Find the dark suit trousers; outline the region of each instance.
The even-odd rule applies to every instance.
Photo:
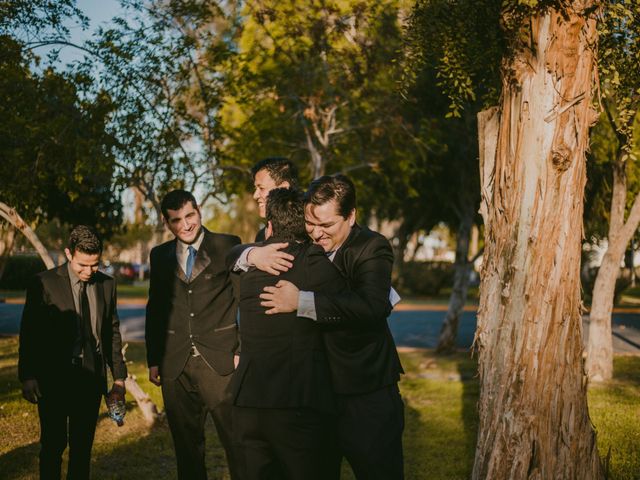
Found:
[[[42,380],[39,384],[42,396],[38,403],[39,418],[41,431],[40,476],[42,480],[57,480],[61,478],[62,455],[68,444],[69,448],[68,480],[88,480],[90,475],[90,460],[103,386],[102,380],[94,374],[79,367],[70,367],[68,372],[61,372],[51,377],[51,381]]]
[[[231,405],[227,396],[227,387],[233,375],[221,376],[206,363],[201,356],[192,357],[190,356],[181,374],[174,380],[162,379],[162,391],[167,418],[173,438],[177,461],[178,480],[203,480],[207,478],[205,462],[205,440],[204,429],[207,413],[211,414],[221,443],[225,450],[232,479],[237,479],[236,468],[237,464],[231,440]]]
[[[404,426],[404,405],[396,384],[364,395],[338,395],[339,412],[338,424],[339,447],[351,466],[355,475],[358,480],[400,480],[404,478],[403,465],[402,437]]]
[[[255,408],[233,406],[233,439],[238,448],[242,467],[242,480],[327,480],[327,448],[335,443],[335,416],[321,413],[307,408]]]

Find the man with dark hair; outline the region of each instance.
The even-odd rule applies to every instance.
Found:
[[[253,268],[241,274],[240,291],[240,328],[242,340],[242,352],[238,369],[232,380],[234,440],[239,447],[245,480],[326,480],[331,477],[326,474],[328,452],[334,443],[335,409],[329,370],[318,324],[308,319],[297,319],[295,313],[285,313],[268,316],[260,305],[260,296],[264,287],[276,284],[277,278],[270,274]],[[337,293],[346,287],[340,274],[326,257],[323,250],[310,242],[305,230],[303,200],[299,191],[276,187],[269,193],[266,207],[267,239],[263,244],[287,243],[286,251],[292,256],[292,267],[282,277],[306,289],[328,293]],[[232,253],[229,257],[229,266],[236,262]]]
[[[275,188],[296,188],[298,181],[298,174],[297,169],[291,161],[282,157],[268,157],[256,163],[251,170],[252,177],[254,185],[254,191],[253,198],[257,201],[259,210],[259,215],[264,218],[266,213],[266,200],[270,191]],[[258,233],[255,240],[257,242],[265,240],[265,230],[261,229]]]
[[[126,370],[121,351],[122,345],[117,312],[116,287],[114,279],[98,271],[102,248],[102,243],[93,228],[81,225],[72,230],[65,253],[68,263],[36,275],[29,285],[21,323],[18,370],[24,399],[37,404],[41,428],[40,479],[60,479],[62,454],[69,444],[68,479],[88,479],[90,475],[90,459],[101,397],[107,393],[107,367],[111,368],[114,384],[109,395],[115,400],[124,401]]]
[[[206,479],[204,426],[207,414],[211,414],[226,455],[232,479],[237,478],[237,467],[231,441],[231,406],[225,394],[235,367],[234,355],[238,345],[236,320],[237,304],[231,278],[225,266],[225,258],[229,250],[241,241],[238,237],[210,232],[202,226],[200,211],[193,195],[185,190],[174,190],[166,195],[162,202],[163,221],[176,238],[153,248],[150,255],[150,286],[146,314],[145,335],[150,381],[161,388],[167,417],[174,442],[177,460],[178,478],[182,480]]]
[[[392,307],[390,298],[396,295],[391,286],[393,255],[389,242],[381,235],[356,224],[356,197],[354,184],[345,175],[323,176],[312,182],[305,196],[305,210],[306,230],[314,243],[321,246],[349,283],[350,289],[335,293],[327,293],[303,287],[287,280],[285,276],[274,286],[265,287],[262,305],[269,308],[266,314],[278,314],[297,311],[297,316],[333,327],[324,336],[332,377],[333,388],[338,397],[338,433],[341,452],[347,459],[358,479],[394,480],[403,478],[402,434],[404,426],[404,407],[397,385],[402,369],[395,345],[386,321]]]

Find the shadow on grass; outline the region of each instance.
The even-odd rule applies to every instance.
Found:
[[[145,431],[137,430],[133,433],[115,439],[111,438],[95,442],[92,455],[91,479],[128,480],[135,478],[143,478],[157,480],[175,479],[177,475],[172,439],[165,421],[160,421],[156,426]],[[39,445],[37,442],[16,448],[0,456],[0,477],[4,479],[21,480],[37,478]],[[206,460],[210,480],[229,480],[224,452],[217,439],[212,421],[207,421]],[[63,458],[63,474],[66,468],[68,448]],[[105,430],[104,424],[97,427]]]
[[[460,353],[450,356],[440,357],[429,351],[411,353],[402,358],[408,373],[402,381],[401,386],[406,407],[405,414],[406,425],[404,438],[405,456],[405,470],[407,479],[467,479],[471,476],[477,431],[477,415],[478,383],[476,377],[476,363],[465,354]]]
[[[162,420],[142,435],[134,433],[122,438],[118,441],[103,446],[100,453],[94,456],[92,467],[92,477],[102,479],[115,479],[150,478],[154,480],[169,479],[175,479],[177,475],[175,457],[171,435],[166,421]],[[224,480],[229,479],[228,471],[224,451],[218,440],[212,420],[208,418],[206,429],[206,450],[205,457],[208,473],[208,478],[212,480]]]
[[[640,356],[616,356],[614,359],[614,381],[629,382],[636,385],[640,385]]]
[[[2,478],[7,479],[18,479],[37,478],[38,466],[38,458],[40,447],[38,442],[34,442],[14,449],[0,456],[0,470]]]
[[[469,474],[467,478],[470,478],[473,467],[479,422],[478,404],[479,396],[479,384],[477,363],[475,359],[468,357],[458,362],[458,370],[463,387],[462,396],[462,407],[461,418],[464,425],[465,439],[465,446],[466,450],[469,454]]]

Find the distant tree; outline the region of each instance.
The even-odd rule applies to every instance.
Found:
[[[172,188],[184,188],[194,191],[204,191],[203,203],[208,196],[218,194],[220,171],[216,170],[217,152],[223,139],[219,134],[217,116],[220,106],[220,93],[222,74],[219,68],[223,58],[231,52],[225,35],[232,19],[219,2],[193,0],[176,2],[127,0],[121,2],[124,13],[112,20],[113,27],[99,30],[93,39],[83,45],[71,45],[86,52],[85,61],[75,69],[84,75],[98,77],[95,89],[107,91],[115,107],[108,126],[109,130],[117,140],[114,150],[117,162],[116,176],[120,186],[136,188],[153,207],[158,231],[162,231],[160,203],[162,196]],[[224,4],[233,11],[232,2]],[[61,40],[60,45],[69,44]]]
[[[0,2],[0,34],[10,36],[22,43],[28,45],[35,42],[40,42],[46,39],[57,38],[67,38],[69,34],[69,27],[74,24],[86,28],[88,24],[88,20],[77,7],[76,0],[14,0]]]
[[[0,147],[0,178],[0,199],[17,210],[26,221],[31,222],[57,218],[64,222],[93,224],[106,236],[117,229],[120,222],[120,208],[119,201],[113,190],[114,157],[111,153],[113,138],[104,131],[111,109],[110,99],[103,95],[91,100],[81,99],[77,86],[86,80],[58,73],[49,68],[39,75],[32,72],[29,67],[30,57],[19,43],[7,36],[0,37],[0,130],[5,141]]]
[[[39,58],[33,54],[31,47],[47,38],[68,36],[68,21],[86,25],[86,21],[72,1],[53,2],[41,0],[30,1],[5,2],[0,5],[0,132],[4,141],[0,147],[0,197],[2,217],[27,236],[49,267],[52,263],[45,249],[29,225],[56,219],[72,223],[91,223],[107,235],[119,226],[120,208],[112,187],[113,159],[110,153],[112,139],[105,131],[105,125],[111,106],[108,96],[100,95],[91,101],[80,94],[89,79],[58,73],[51,67],[37,73],[32,70],[31,65],[39,65]],[[0,269],[11,249],[4,248]]]
[[[601,82],[602,122],[606,123],[601,128],[601,139],[605,139],[605,128],[609,134],[610,142],[602,142],[609,146],[611,157],[597,160],[607,166],[607,179],[611,186],[610,209],[608,216],[607,248],[595,280],[591,305],[586,367],[590,379],[596,381],[610,380],[613,374],[613,351],[611,327],[611,317],[616,283],[624,253],[640,222],[640,175],[638,156],[640,152],[638,125],[640,98],[640,8],[637,3],[621,1],[609,1],[603,11],[600,24],[599,67]],[[603,145],[593,153],[604,153]]]
[[[467,296],[468,282],[473,260],[468,257],[472,226],[480,221],[477,215],[480,199],[478,156],[477,113],[497,101],[500,90],[500,64],[505,47],[505,38],[499,24],[501,9],[499,3],[491,0],[451,2],[447,0],[418,0],[414,6],[407,29],[408,51],[406,60],[407,84],[407,96],[415,101],[417,118],[430,119],[429,128],[421,133],[441,145],[439,152],[431,155],[428,165],[432,172],[425,184],[413,188],[428,191],[431,195],[420,204],[438,206],[433,221],[445,222],[456,234],[454,281],[447,314],[441,330],[437,350],[444,353],[454,351],[459,321]]]
[[[402,141],[408,137],[404,132],[395,85],[397,68],[395,62],[401,48],[400,12],[398,0],[373,1],[321,2],[272,1],[245,1],[242,12],[242,31],[237,41],[239,54],[232,57],[229,67],[228,92],[222,112],[222,124],[230,140],[225,149],[225,158],[228,164],[249,166],[261,157],[276,154],[288,156],[298,163],[305,180],[340,171],[359,177],[375,172],[389,156],[402,168],[402,158],[393,157],[391,130],[396,134],[396,150],[401,150]]]

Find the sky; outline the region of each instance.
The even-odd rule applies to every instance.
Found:
[[[99,26],[109,22],[112,18],[120,13],[121,9],[118,0],[77,0],[77,6],[89,19],[89,28],[83,31],[81,27],[76,25],[70,25],[71,39],[72,43],[82,43],[90,38],[92,34]],[[83,57],[82,53],[70,47],[66,47],[61,50],[60,55],[61,64],[65,65],[75,60],[79,60]],[[44,54],[44,52],[39,53]]]

